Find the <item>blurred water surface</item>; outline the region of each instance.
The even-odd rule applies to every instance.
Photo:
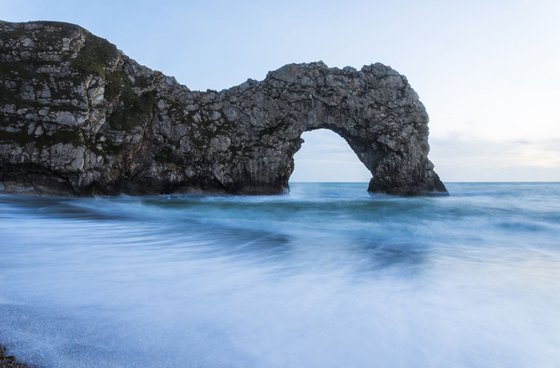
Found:
[[[206,196],[180,195],[147,197],[61,198],[0,195],[0,342],[26,362],[46,368],[87,367],[479,367],[557,367],[560,361],[560,183],[450,183],[451,197],[403,198],[366,194],[366,184],[296,183],[288,196]]]

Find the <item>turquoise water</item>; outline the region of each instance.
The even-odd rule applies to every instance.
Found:
[[[293,184],[290,195],[258,197],[214,196],[175,196],[95,198],[53,198],[0,195],[0,341],[24,361],[43,367],[414,367],[557,367],[560,361],[560,183],[495,184],[450,184],[451,197],[405,198],[367,195],[366,184]]]

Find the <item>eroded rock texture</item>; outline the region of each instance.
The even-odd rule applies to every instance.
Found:
[[[300,148],[302,132],[320,128],[333,130],[344,138],[371,173],[370,191],[398,194],[421,194],[446,191],[428,159],[428,115],[404,76],[381,64],[365,66],[360,70],[329,68],[322,63],[290,64],[270,73],[260,82],[250,80],[238,86],[222,91],[192,91],[169,77],[140,65],[120,52],[115,46],[75,25],[50,22],[15,23],[0,22],[0,189],[7,191],[25,191],[66,194],[163,193],[197,190],[233,193],[280,193],[288,189],[288,180],[293,170],[293,155]]]

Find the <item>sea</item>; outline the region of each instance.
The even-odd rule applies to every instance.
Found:
[[[401,197],[367,194],[367,183],[292,183],[290,194],[275,196],[175,195],[82,198],[0,195],[0,343],[27,365],[46,368],[103,367],[283,368],[374,367],[526,367],[551,368],[560,366],[560,183],[446,183],[451,196]]]

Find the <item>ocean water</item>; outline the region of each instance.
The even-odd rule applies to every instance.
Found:
[[[283,367],[558,367],[560,363],[560,183],[487,184],[475,183],[449,183],[450,197],[402,198],[367,194],[365,184],[293,184],[289,196],[175,196],[91,198],[54,198],[0,195],[0,342],[21,359],[39,367]]]

